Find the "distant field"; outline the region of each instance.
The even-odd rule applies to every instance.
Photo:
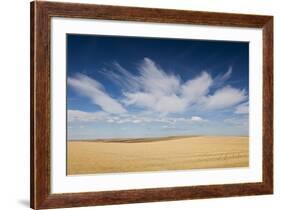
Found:
[[[249,165],[248,151],[249,145],[249,137],[227,136],[183,136],[181,137],[147,138],[135,139],[96,140],[94,141],[88,140],[72,140],[67,142],[67,171],[68,175],[81,174],[108,173],[127,172],[159,171],[172,170],[178,170],[210,168],[245,167]]]

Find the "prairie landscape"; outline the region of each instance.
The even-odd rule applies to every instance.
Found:
[[[159,171],[216,168],[249,167],[249,137],[243,136],[178,136],[176,137],[148,138],[128,139],[110,139],[104,140],[100,139],[92,140],[67,140],[67,175],[85,174],[108,173],[131,172]]]

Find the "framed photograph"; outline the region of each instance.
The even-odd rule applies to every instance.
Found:
[[[273,194],[273,16],[158,9],[35,1],[31,3],[31,208],[40,209],[179,200],[267,194]]]

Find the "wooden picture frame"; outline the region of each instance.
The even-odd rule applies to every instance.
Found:
[[[148,202],[211,198],[235,196],[245,196],[267,194],[273,194],[273,16],[267,16],[205,12],[127,7],[94,5],[88,4],[60,3],[39,1],[31,2],[31,147],[31,165],[30,192],[31,208],[38,209],[57,208],[117,204]],[[120,20],[162,23],[191,24],[201,25],[258,28],[262,29],[263,37],[263,152],[262,162],[263,164],[262,177],[262,182],[215,185],[207,185],[143,189],[110,191],[51,194],[50,157],[51,152],[50,141],[51,126],[50,83],[50,40],[50,21],[52,17],[60,17],[90,19]]]

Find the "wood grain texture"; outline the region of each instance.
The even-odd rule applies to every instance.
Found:
[[[35,139],[33,134],[35,129],[34,128],[35,125],[34,120],[34,90],[33,92],[34,87],[33,82],[34,84],[34,69],[35,71],[34,64],[35,60],[34,45],[34,30],[35,32],[34,23],[34,8],[33,4],[31,4],[30,13],[30,154],[30,201],[30,205],[33,209],[36,206],[34,205],[35,199],[35,189],[34,191],[35,185],[35,163],[34,165],[35,155],[34,151],[35,145]]]
[[[210,198],[248,195],[273,194],[273,16],[266,16],[250,15],[173,10],[156,9],[107,6],[84,4],[74,4],[36,1],[31,3],[31,109],[31,125],[30,129],[31,135],[31,178],[31,194],[30,192],[31,208],[37,209],[86,206],[95,205],[122,204],[128,203],[164,201],[188,199]],[[259,183],[236,184],[164,188],[133,190],[112,191],[102,192],[89,192],[58,194],[51,194],[50,187],[50,98],[50,23],[51,17],[60,17],[115,20],[135,21],[165,23],[186,24],[194,24],[220,26],[227,26],[259,28],[263,28],[263,181]]]
[[[273,192],[273,117],[273,74],[273,17],[268,21],[266,22],[263,28],[263,181],[269,189]]]

